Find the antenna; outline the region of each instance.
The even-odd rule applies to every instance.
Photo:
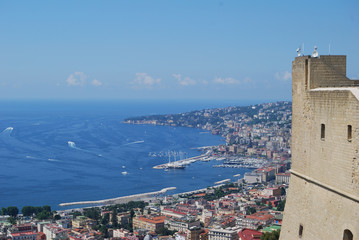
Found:
[[[302,43],[302,48],[303,54],[304,56],[304,43]]]
[[[330,54],[330,43],[329,45],[329,56]]]
[[[314,46],[314,50],[312,54],[312,58],[313,57],[317,58],[319,54],[318,55],[317,46]]]

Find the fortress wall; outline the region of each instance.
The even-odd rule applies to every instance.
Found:
[[[292,70],[292,145],[291,149],[292,155],[292,169],[295,169],[304,174],[308,174],[308,165],[310,157],[310,151],[306,151],[310,149],[310,135],[305,133],[312,131],[312,106],[309,99],[309,95],[307,90],[309,85],[308,78],[308,57],[301,57],[296,59],[293,63]]]
[[[293,111],[292,116],[292,168],[291,181],[284,216],[280,240],[303,239],[343,239],[343,231],[348,228],[354,235],[354,239],[359,238],[359,106],[359,102],[349,88],[340,89],[341,85],[350,86],[357,82],[349,80],[345,76],[345,56],[326,56],[318,58],[297,57],[293,63],[292,74]],[[352,125],[352,139],[348,142],[348,125]],[[325,137],[321,139],[321,124],[325,124]],[[299,236],[299,225],[303,225],[303,236]],[[324,89],[328,85],[332,89]]]
[[[290,187],[285,209],[284,224],[281,231],[280,238],[282,240],[312,240],[316,239],[320,240],[343,239],[343,233],[345,229],[349,229],[353,234],[356,240],[359,235],[359,203],[342,197],[337,194],[304,180],[292,174],[291,179]],[[303,225],[303,233],[301,238],[299,235],[299,226]]]
[[[359,140],[357,135],[359,124],[359,112],[357,107],[359,104],[358,100],[348,91],[321,91],[319,92],[310,92],[310,99],[313,114],[312,119],[312,127],[311,131],[304,130],[304,134],[310,136],[310,144],[308,147],[310,158],[307,164],[307,175],[312,177],[324,183],[334,187],[339,188],[351,194],[359,196],[359,192],[353,183],[353,176],[354,172],[353,159],[356,158],[356,153],[359,149]],[[348,142],[348,125],[352,125],[352,139]],[[321,139],[321,124],[325,124],[325,138]]]

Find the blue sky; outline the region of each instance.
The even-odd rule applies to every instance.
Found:
[[[306,55],[311,54],[314,45],[318,46],[319,54],[328,54],[328,46],[331,45],[331,54],[347,54],[347,72],[349,77],[359,79],[359,1],[353,1],[200,1],[155,1],[110,1],[74,0],[68,1],[0,1],[0,99],[169,99],[268,100],[291,100],[291,63],[296,55],[296,49],[304,43]]]

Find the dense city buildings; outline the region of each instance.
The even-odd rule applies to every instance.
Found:
[[[282,161],[290,159],[291,154],[290,150],[291,138],[291,102],[277,102],[275,103],[270,103],[254,105],[246,107],[232,107],[217,109],[208,109],[179,114],[159,115],[129,118],[125,120],[125,123],[138,124],[149,124],[200,128],[209,131],[213,134],[217,135],[221,135],[226,139],[226,144],[218,146],[213,149],[214,153],[225,157],[238,156],[252,158],[259,158],[277,161]],[[237,162],[229,161],[225,161],[222,166],[227,167],[235,167],[242,162],[238,160]]]

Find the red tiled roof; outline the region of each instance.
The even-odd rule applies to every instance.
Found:
[[[186,215],[187,214],[179,211],[177,211],[169,208],[165,208],[164,210],[172,212],[178,214],[182,215]]]
[[[25,236],[33,235],[37,235],[37,232],[29,231],[25,232],[21,232],[15,233],[10,234],[14,237],[17,236],[24,236],[27,235]]]
[[[264,211],[260,212],[258,212],[248,216],[245,217],[251,219],[252,219],[260,221],[267,221],[274,218],[273,216]]]
[[[251,240],[260,239],[260,238],[263,233],[260,232],[255,230],[249,229],[244,228],[244,229],[241,230],[238,234],[239,238],[242,240]]]
[[[159,217],[154,217],[151,219],[146,218],[144,217],[140,217],[138,218],[139,220],[151,223],[160,223],[164,222],[164,221],[166,217],[164,216],[157,216]]]

